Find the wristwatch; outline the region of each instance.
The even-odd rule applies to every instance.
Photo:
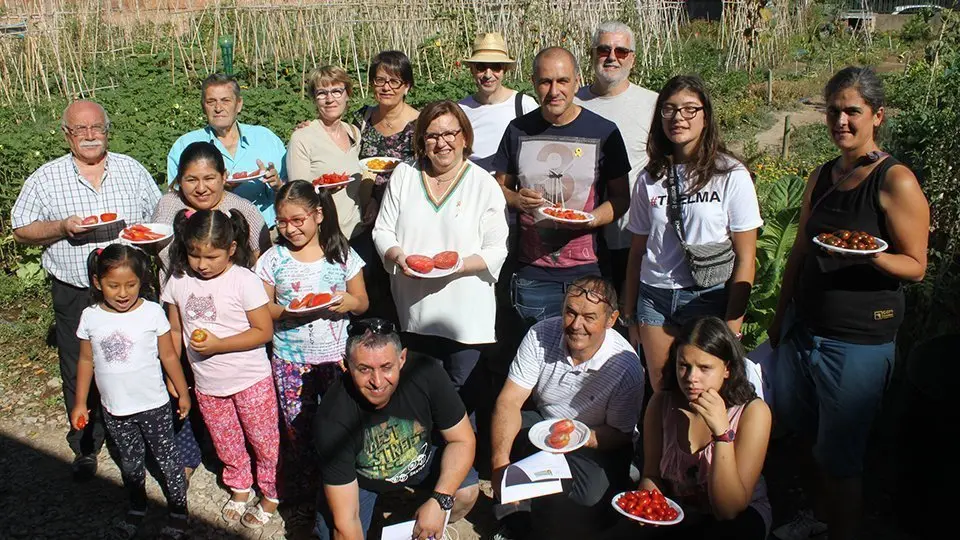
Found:
[[[730,443],[734,442],[735,438],[735,432],[732,428],[729,429],[723,434],[719,436],[715,435],[711,435],[714,442],[723,442]]]
[[[452,509],[454,505],[455,498],[451,495],[445,494],[438,492],[434,491],[430,497],[437,501],[440,506],[442,510],[447,511]]]

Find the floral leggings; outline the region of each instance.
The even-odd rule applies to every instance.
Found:
[[[116,443],[120,458],[120,465],[123,482],[130,499],[130,509],[136,511],[145,511],[147,506],[145,483],[145,461],[147,447],[156,460],[163,477],[162,482],[168,501],[169,513],[185,515],[187,510],[186,482],[181,457],[175,443],[171,408],[165,404],[160,407],[126,416],[113,416],[104,409],[103,416],[107,431]]]
[[[212,396],[196,391],[197,402],[209,431],[218,456],[224,465],[222,482],[234,491],[247,491],[253,484],[251,459],[246,447],[247,442],[252,446],[256,460],[257,481],[262,495],[273,500],[278,500],[276,481],[279,462],[279,435],[276,393],[270,377],[266,377],[248,388],[229,396]]]
[[[315,495],[318,472],[316,461],[311,453],[312,427],[315,414],[321,397],[343,371],[338,362],[317,365],[294,363],[273,356],[272,361],[274,377],[277,389],[286,442],[283,454],[284,470],[289,472],[281,482],[285,498],[295,498],[306,495],[310,496]]]

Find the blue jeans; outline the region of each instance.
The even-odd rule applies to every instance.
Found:
[[[562,282],[543,281],[521,278],[514,275],[511,282],[511,294],[514,307],[525,323],[529,326],[546,319],[561,315],[567,284]]]
[[[851,343],[813,335],[804,324],[788,320],[777,353],[777,367],[774,378],[776,420],[795,433],[815,437],[813,452],[815,460],[829,475],[840,478],[860,476],[873,422],[880,408],[884,392],[892,374],[895,355],[894,341],[877,345]]]
[[[701,289],[695,288],[671,289],[654,287],[640,282],[637,306],[637,321],[643,325],[660,327],[668,325],[680,327],[688,321],[699,317],[710,316],[724,317],[727,307],[728,297],[725,284],[720,284],[713,287]]]
[[[401,486],[417,487],[422,486],[432,492],[435,485],[440,476],[443,447],[433,447],[430,464]],[[314,528],[313,533],[322,540],[330,540],[333,535],[328,523],[333,523],[333,517],[327,503],[322,485],[318,493]],[[373,513],[379,493],[358,488],[359,500],[359,514],[364,538],[366,538],[372,519]],[[479,477],[477,472],[472,466],[458,490],[479,484]]]

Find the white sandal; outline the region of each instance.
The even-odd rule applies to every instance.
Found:
[[[259,502],[254,506],[249,507],[243,516],[240,521],[245,527],[252,528],[261,528],[268,523],[276,511],[269,513],[265,512]],[[252,522],[247,519],[247,516],[250,516],[256,521]]]
[[[229,499],[222,508],[221,513],[221,518],[228,523],[234,523],[240,520],[245,513],[246,513],[248,501],[236,501],[232,499]],[[237,517],[228,516],[228,512],[232,511]]]

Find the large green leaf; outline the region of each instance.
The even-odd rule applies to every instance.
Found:
[[[778,212],[765,223],[757,243],[758,255],[762,262],[773,261],[784,264],[797,236],[799,222],[800,208],[787,208]]]
[[[802,205],[805,186],[805,182],[803,178],[792,174],[781,177],[773,186],[767,194],[764,204],[767,214],[775,214],[787,209],[799,208]]]

